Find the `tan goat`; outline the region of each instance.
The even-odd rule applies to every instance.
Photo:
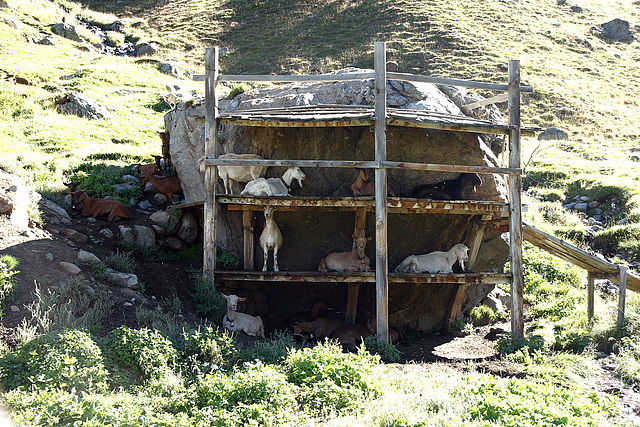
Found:
[[[358,236],[354,235],[352,236],[356,243],[356,249],[348,252],[333,253],[322,259],[317,270],[323,272],[329,271],[348,272],[366,272],[371,271],[370,264],[370,259],[366,256],[365,251],[366,243],[371,240],[371,237],[367,238],[363,233],[359,233]]]
[[[265,338],[263,320],[258,316],[252,316],[248,314],[237,312],[237,302],[246,300],[246,298],[241,298],[236,295],[228,295],[221,294],[227,303],[227,312],[223,319],[223,327],[228,330],[234,332],[245,332],[247,335],[256,337]]]

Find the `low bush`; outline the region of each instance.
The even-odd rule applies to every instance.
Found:
[[[544,350],[546,345],[544,340],[540,335],[535,335],[528,338],[515,338],[508,334],[504,334],[498,338],[495,345],[496,351],[501,354],[506,355],[514,353],[523,349],[526,353],[531,354],[535,352]]]
[[[129,252],[122,252],[118,251],[115,253],[113,253],[106,257],[105,256],[104,262],[107,266],[117,271],[130,274],[134,273],[137,266],[137,264],[135,260]]]
[[[281,425],[290,418],[296,403],[292,386],[287,381],[286,375],[271,366],[258,363],[241,369],[236,369],[229,375],[218,374],[212,373],[204,376],[194,385],[194,396],[195,414],[201,425]],[[230,424],[231,419],[234,423]]]
[[[377,337],[372,335],[366,338],[364,342],[366,349],[372,354],[377,354],[383,360],[389,362],[397,362],[400,358],[400,351],[391,343],[384,342],[380,342]]]
[[[206,374],[220,370],[226,370],[233,364],[234,356],[237,351],[235,344],[230,335],[224,332],[220,332],[207,324],[206,326],[199,326],[197,330],[183,331],[183,339],[182,348],[179,354],[180,361],[187,375],[196,376]]]
[[[21,346],[15,351],[7,354],[0,359],[0,382],[7,391],[19,388],[56,389],[82,391],[102,390],[106,388],[106,380],[108,373],[104,366],[101,350],[88,333],[80,330],[68,330],[60,332],[54,332],[39,336]]]
[[[126,326],[121,326],[110,333],[105,345],[106,351],[105,353],[118,369],[118,373],[135,383],[143,383],[150,380],[161,378],[172,370],[177,354],[171,342],[157,331],[145,328],[141,329],[132,329]]]
[[[17,259],[13,256],[4,254],[0,256],[0,316],[1,316],[4,305],[13,298],[14,290],[16,283],[13,276],[20,272],[15,269],[19,263]]]
[[[194,283],[195,291],[192,295],[196,304],[196,309],[200,316],[208,319],[213,322],[220,324],[227,310],[226,302],[217,288],[202,277],[196,277]]]
[[[371,378],[374,366],[379,362],[379,358],[368,353],[362,347],[357,354],[351,353],[343,353],[340,345],[326,341],[311,348],[293,349],[287,357],[284,363],[284,368],[290,382],[298,386],[300,402],[304,411],[315,416],[325,416],[337,411],[353,409],[367,397],[374,396],[380,392],[378,386]]]
[[[489,307],[484,305],[473,307],[469,310],[469,317],[471,321],[474,326],[483,326],[495,322],[496,318],[496,315],[493,309]]]

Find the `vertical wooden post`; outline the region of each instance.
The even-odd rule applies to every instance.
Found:
[[[627,267],[623,265],[619,265],[619,293],[618,312],[617,325],[620,334],[624,326],[625,306],[626,295],[627,279]]]
[[[594,287],[595,279],[595,273],[592,271],[588,271],[588,276],[587,281],[588,279],[587,298],[587,308],[588,322],[592,322],[594,318],[594,297],[595,285]]]
[[[205,172],[204,186],[205,192],[204,208],[203,267],[203,277],[214,286],[215,282],[214,272],[216,265],[216,232],[217,210],[216,196],[217,166],[207,166]],[[218,60],[219,52],[217,47],[206,48],[205,55],[206,79],[205,84],[205,158],[216,158],[217,131],[218,103],[217,96]]]
[[[376,236],[376,294],[377,316],[377,339],[381,342],[389,342],[388,333],[388,270],[387,247],[387,170],[381,167],[381,163],[386,160],[386,42],[375,42],[374,47],[375,91],[375,115],[376,119],[375,130],[375,159],[377,164],[375,174]]]
[[[254,211],[250,209],[243,210],[243,218],[244,240],[244,269],[247,271],[254,271],[254,266],[255,242],[254,235],[255,224],[254,217]]]
[[[512,275],[511,292],[512,303],[511,320],[512,335],[516,338],[522,338],[524,334],[523,301],[523,288],[524,282],[522,261],[522,243],[523,239],[522,228],[521,194],[522,184],[521,175],[509,175],[508,179],[509,189],[510,210],[509,221],[510,243],[510,270]],[[509,60],[508,101],[510,133],[509,137],[510,151],[509,168],[521,168],[521,134],[520,111],[520,62],[516,60]]]

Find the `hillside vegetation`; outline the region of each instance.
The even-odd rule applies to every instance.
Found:
[[[556,0],[419,1],[415,0],[76,0],[6,0],[10,8],[0,7],[0,168],[22,176],[32,187],[62,204],[67,179],[79,178],[96,193],[110,186],[88,179],[109,164],[128,172],[131,163],[148,162],[161,151],[158,133],[164,129],[163,114],[172,108],[164,99],[168,85],[180,87],[180,93],[203,92],[203,84],[189,79],[190,74],[203,72],[204,48],[220,45],[222,73],[322,73],[349,66],[373,67],[373,42],[386,40],[389,56],[401,72],[505,83],[508,59],[521,60],[523,84],[534,86],[535,92],[523,96],[523,124],[545,128],[555,126],[568,131],[569,140],[545,141],[525,137],[523,161],[528,220],[582,246],[598,239],[629,262],[640,261],[640,163],[631,158],[640,154],[640,129],[636,120],[640,95],[640,42],[608,42],[594,35],[589,29],[618,17],[636,25],[640,3],[633,1],[586,0],[578,4]],[[631,425],[615,396],[595,390],[593,380],[604,376],[599,364],[608,363],[618,380],[636,389],[640,383],[640,304],[635,295],[628,295],[627,326],[620,332],[615,327],[616,297],[598,294],[595,321],[587,321],[583,272],[529,245],[525,247],[525,301],[528,312],[527,339],[515,340],[506,335],[497,341],[500,378],[466,363],[462,366],[384,365],[374,352],[392,361],[398,350],[372,341],[357,354],[344,354],[333,343],[303,348],[283,333],[247,349],[206,325],[187,325],[173,312],[139,312],[147,327],[95,331],[94,323],[80,329],[75,325],[94,311],[109,315],[98,273],[94,279],[95,295],[87,294],[81,281],[66,282],[37,298],[30,310],[34,318],[16,331],[19,348],[0,345],[1,402],[9,406],[17,425],[169,425],[295,425],[462,426]],[[560,200],[577,196],[603,201],[614,214],[605,221],[607,228],[595,236],[588,233],[585,219],[561,207]],[[74,90],[102,103],[112,112],[110,119],[90,120],[57,113],[56,99]],[[102,54],[92,43],[156,43],[159,52],[149,57],[116,57]],[[21,261],[0,256],[0,298],[9,302]],[[62,19],[78,28],[86,43],[55,37],[55,47],[37,43]],[[100,40],[84,23],[105,27],[117,20],[124,21],[123,33],[107,32],[109,41]],[[469,333],[477,319],[470,313],[454,325],[458,332]],[[214,307],[216,291],[203,285],[200,306]],[[160,73],[158,62],[176,60],[178,76]],[[52,313],[67,313],[55,322],[41,321]],[[238,93],[246,87],[224,87],[230,93]],[[13,83],[16,76],[28,80],[29,85]]]

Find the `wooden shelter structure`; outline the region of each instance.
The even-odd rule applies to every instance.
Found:
[[[331,282],[348,283],[346,322],[354,323],[359,284],[375,283],[377,330],[378,340],[388,342],[388,283],[448,283],[457,285],[447,312],[447,321],[458,318],[467,286],[481,283],[510,283],[512,299],[512,332],[515,337],[522,337],[524,327],[522,305],[523,289],[522,249],[523,234],[521,200],[521,133],[532,133],[532,129],[522,128],[520,121],[520,97],[522,92],[532,92],[532,87],[521,86],[519,61],[510,59],[507,85],[386,72],[386,44],[378,41],[374,46],[374,72],[327,75],[223,75],[218,72],[218,48],[207,48],[206,53],[206,75],[193,78],[205,81],[205,153],[204,252],[203,275],[210,281],[231,280],[295,282]],[[253,212],[268,205],[277,206],[278,210],[308,209],[356,210],[355,231],[364,229],[366,211],[375,212],[375,272],[349,273],[289,272],[253,272]],[[468,268],[472,271],[485,230],[491,225],[508,226],[510,251],[510,273],[426,274],[389,273],[387,254],[387,216],[393,212],[468,215],[473,217],[468,239],[470,246]],[[235,160],[219,159],[216,152],[219,122],[244,126],[316,128],[321,127],[366,126],[373,128],[375,133],[375,158],[367,161],[329,160]],[[217,168],[221,165],[250,165],[337,168],[371,168],[375,170],[375,197],[341,198],[313,197],[248,197],[216,194]],[[387,161],[386,130],[389,125],[461,132],[502,134],[508,137],[509,167],[470,166]],[[302,82],[360,80],[374,79],[375,106],[330,105],[248,110],[221,114],[218,107],[218,82]],[[414,110],[388,108],[386,98],[386,79],[442,84],[498,91],[498,96],[466,106],[470,109],[497,102],[508,100],[509,120],[507,125],[466,117]],[[387,197],[387,173],[390,169],[507,175],[509,202],[467,201],[445,201]],[[218,205],[225,205],[230,210],[242,210],[245,233],[245,272],[216,271],[216,233]]]

